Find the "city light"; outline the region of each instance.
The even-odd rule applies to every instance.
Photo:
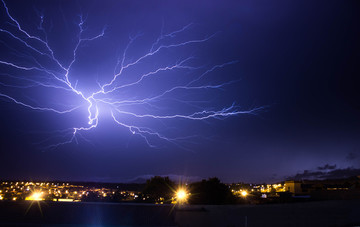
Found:
[[[27,197],[26,200],[38,201],[45,200],[42,198],[42,194],[44,193],[40,192],[34,192],[31,196]]]
[[[242,191],[241,194],[244,198],[245,197],[248,195],[247,191]]]
[[[186,201],[188,197],[188,193],[183,189],[178,189],[177,193],[176,191],[176,196],[177,202],[184,202]]]
[[[41,196],[42,196],[41,193],[37,192],[38,193],[35,193],[32,195],[33,199],[34,200],[38,201],[42,199]]]

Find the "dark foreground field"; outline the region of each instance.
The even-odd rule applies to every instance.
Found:
[[[96,203],[72,203],[50,202],[40,202],[41,212],[38,203],[24,202],[0,202],[0,226],[105,226],[182,226],[187,227],[210,226],[239,227],[246,226],[250,227],[257,226],[360,226],[360,200],[348,200],[346,201],[329,201],[285,204],[261,205],[213,206],[185,206],[173,208],[173,206],[169,205],[126,204]]]

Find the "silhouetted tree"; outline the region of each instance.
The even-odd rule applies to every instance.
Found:
[[[236,203],[237,199],[233,194],[227,185],[221,183],[219,179],[217,178],[210,178],[207,180],[203,180],[200,182],[193,183],[190,185],[190,189],[191,195],[188,200],[190,204],[232,204]]]
[[[174,193],[174,182],[173,182],[168,178],[170,177],[165,177],[155,176],[148,180],[142,194],[145,199],[146,202],[159,202],[170,203]]]

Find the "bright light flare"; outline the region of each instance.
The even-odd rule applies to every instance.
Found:
[[[185,202],[188,198],[188,194],[186,190],[184,189],[178,189],[178,191],[176,193],[176,198],[178,202]]]
[[[25,199],[27,200],[36,201],[40,201],[44,200],[43,195],[43,193],[41,192],[35,192],[30,196]]]
[[[241,194],[244,198],[245,197],[248,195],[247,191],[242,191]]]

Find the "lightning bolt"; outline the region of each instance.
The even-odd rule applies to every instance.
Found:
[[[13,28],[0,28],[0,32],[3,37],[10,38],[25,50],[20,52],[7,43],[0,40],[2,44],[10,50],[13,55],[23,60],[19,61],[0,59],[0,63],[7,72],[0,72],[0,78],[13,82],[0,82],[1,87],[11,89],[44,88],[62,91],[80,99],[82,103],[75,103],[71,106],[59,103],[52,105],[42,105],[26,101],[21,97],[13,96],[0,90],[0,97],[28,109],[39,111],[44,111],[62,115],[67,114],[81,108],[86,108],[88,124],[80,127],[75,127],[57,131],[62,136],[55,136],[63,141],[45,146],[45,149],[54,149],[60,146],[74,142],[78,144],[78,138],[87,139],[80,133],[95,129],[99,125],[100,106],[106,106],[114,123],[129,130],[130,134],[138,136],[144,140],[149,147],[157,147],[157,141],[164,141],[185,148],[180,142],[195,136],[171,137],[154,128],[142,125],[137,121],[129,122],[122,119],[143,119],[147,121],[175,121],[180,119],[191,121],[205,121],[211,119],[221,120],[226,118],[243,114],[256,114],[262,107],[253,108],[248,110],[241,110],[239,106],[235,104],[216,110],[210,106],[204,108],[195,101],[183,100],[177,94],[185,95],[190,91],[218,90],[239,81],[229,81],[222,83],[211,84],[203,82],[206,77],[223,68],[237,63],[237,61],[231,61],[207,67],[200,66],[196,67],[192,65],[193,56],[180,59],[172,64],[159,67],[136,76],[129,82],[120,82],[120,78],[124,77],[127,70],[138,67],[143,61],[150,61],[154,57],[163,55],[167,51],[207,42],[218,34],[216,33],[206,37],[177,42],[175,38],[179,35],[184,33],[194,25],[189,24],[175,31],[166,34],[162,30],[160,35],[151,45],[146,53],[136,58],[128,58],[129,50],[141,35],[131,36],[121,56],[117,59],[113,74],[107,82],[101,83],[97,81],[98,89],[88,94],[77,88],[78,81],[73,81],[71,71],[78,58],[78,53],[84,44],[103,39],[106,32],[106,26],[94,36],[85,36],[85,30],[86,18],[79,16],[77,27],[78,32],[75,46],[72,51],[72,59],[67,63],[60,61],[49,43],[47,33],[44,27],[44,14],[38,15],[40,20],[38,30],[42,31],[43,36],[33,35],[20,25],[18,20],[13,17],[6,3],[2,0],[3,7]],[[165,74],[170,77],[172,73],[181,72],[187,73],[195,71],[199,72],[187,81],[182,81],[163,90],[157,91],[146,97],[135,96],[128,98],[120,95],[124,90],[143,85],[145,81],[152,80],[158,76]],[[176,113],[160,114],[154,114],[155,110],[166,108],[160,104],[164,100],[183,104],[193,107],[198,110],[190,112],[183,110]],[[129,108],[130,107],[140,107],[140,111]],[[30,73],[32,77],[26,76]]]

